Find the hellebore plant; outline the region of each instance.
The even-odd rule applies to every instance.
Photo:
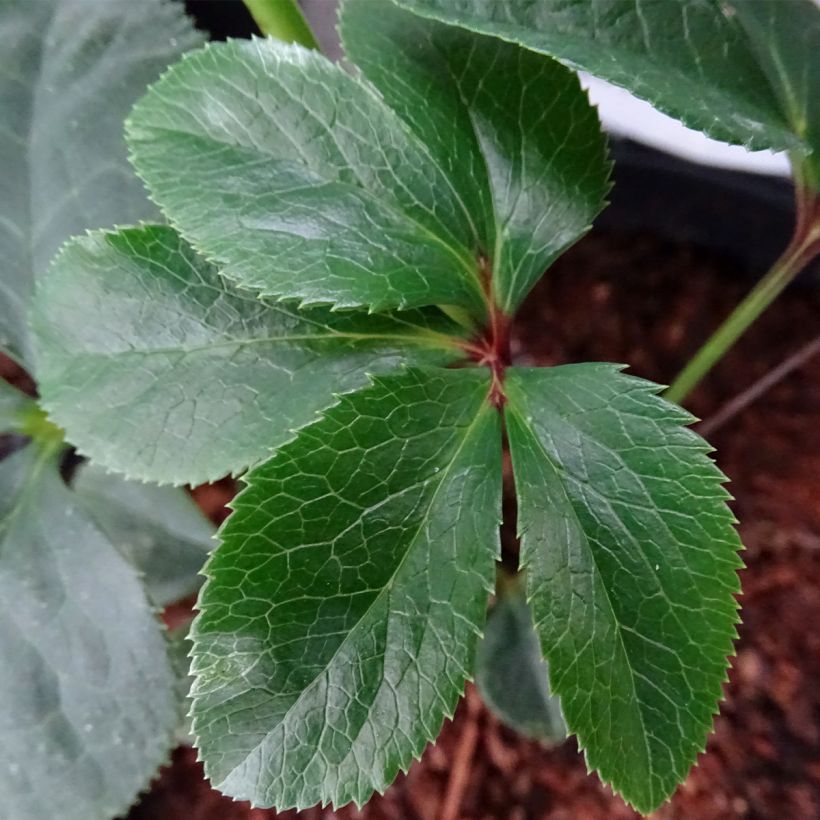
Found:
[[[262,39],[213,44],[184,56],[136,106],[126,127],[132,161],[169,223],[93,233],[67,243],[39,287],[34,321],[44,407],[82,454],[129,477],[181,485],[242,473],[244,485],[209,563],[192,632],[192,727],[212,783],[231,796],[278,808],[366,801],[420,754],[454,709],[474,666],[499,556],[502,444],[506,437],[513,462],[525,589],[553,692],[591,767],[632,805],[649,812],[670,795],[706,744],[736,632],[739,547],[720,474],[686,412],[658,397],[659,388],[610,364],[581,364],[542,369],[515,366],[508,341],[516,310],[546,268],[588,229],[608,193],[609,161],[597,117],[571,70],[531,49],[417,16],[392,4],[349,0],[342,10],[341,33],[353,73],[304,48]]]
[[[162,213],[104,211],[70,230],[133,222],[137,226],[93,231],[66,243],[36,287],[30,336],[7,333],[8,349],[35,372],[45,411],[20,413],[35,441],[66,440],[92,462],[133,482],[197,485],[233,473],[245,482],[208,563],[191,634],[191,732],[212,783],[230,796],[281,809],[365,801],[410,765],[453,713],[467,681],[475,676],[489,704],[507,721],[534,735],[575,734],[590,768],[636,809],[649,813],[672,794],[705,746],[736,637],[739,546],[721,475],[686,411],[659,396],[662,388],[600,362],[531,369],[511,360],[510,337],[517,309],[550,264],[585,233],[606,202],[610,166],[600,124],[572,69],[583,68],[625,86],[686,122],[726,141],[790,150],[798,182],[799,222],[793,247],[667,394],[679,400],[818,247],[818,169],[818,10],[809,3],[746,2],[426,0],[345,0],[339,21],[347,68],[301,46],[260,39],[212,44],[188,53],[155,83],[134,109],[125,127],[132,163]],[[511,455],[520,543],[519,579],[501,579],[489,621],[486,606],[496,585],[504,446]],[[247,0],[264,30],[314,44],[300,19],[275,15],[267,0]],[[106,692],[131,704],[128,719],[154,708],[149,694],[109,682]],[[20,230],[44,259],[69,230]],[[101,650],[96,673],[140,681]],[[123,808],[120,799],[76,815],[104,817]],[[508,700],[510,679],[521,681],[528,706]],[[54,132],[29,128],[33,146]],[[82,643],[87,624],[65,630]]]

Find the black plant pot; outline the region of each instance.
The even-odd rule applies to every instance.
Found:
[[[687,161],[631,140],[613,138],[611,144],[615,165],[613,174],[614,182],[610,205],[599,218],[597,226],[618,232],[644,230],[663,237],[708,249],[732,258],[736,267],[754,277],[762,275],[787,245],[794,223],[793,186],[788,180],[766,175],[723,169]],[[820,266],[814,264],[798,280],[805,284],[820,285]]]

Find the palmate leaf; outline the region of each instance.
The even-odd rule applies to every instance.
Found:
[[[233,797],[280,809],[323,803],[365,802],[374,790],[381,791],[436,737],[445,716],[451,715],[473,666],[477,636],[483,622],[499,546],[501,462],[501,415],[486,401],[490,383],[486,370],[415,370],[376,379],[373,386],[348,396],[252,473],[222,534],[224,540],[206,567],[207,578],[193,630],[194,649],[193,728],[210,780]]]
[[[94,463],[81,466],[72,484],[77,502],[86,509],[111,542],[130,563],[139,570],[142,582],[151,600],[159,606],[165,606],[194,593],[200,585],[200,572],[208,553],[214,546],[214,529],[184,490],[129,481],[108,472]]]
[[[784,150],[800,148],[800,142],[761,67],[736,12],[745,6],[778,6],[784,19],[804,0],[736,0],[728,3],[721,0],[511,0],[395,0],[412,11],[500,38],[551,55],[572,68],[583,70],[621,86],[687,125],[715,138],[754,149],[769,148]]]
[[[168,71],[136,108],[128,129],[135,165],[178,230],[150,226],[88,236],[67,245],[39,290],[35,324],[45,406],[79,448],[113,470],[174,483],[203,480],[254,465],[208,568],[193,634],[193,728],[210,779],[230,796],[280,808],[363,801],[389,783],[433,739],[472,671],[499,545],[501,420],[498,384],[485,369],[406,369],[380,376],[402,365],[464,363],[464,340],[437,308],[391,313],[335,312],[315,304],[387,310],[442,305],[483,319],[489,298],[511,313],[552,259],[586,229],[605,196],[608,167],[596,117],[571,74],[547,58],[494,38],[415,18],[394,6],[351,1],[344,14],[343,36],[364,77],[353,77],[316,54],[264,40],[209,46]],[[734,634],[737,542],[718,473],[680,411],[662,402],[645,383],[618,375],[610,365],[508,372],[506,415],[518,489],[528,591],[553,685],[593,767],[635,806],[654,809],[682,779],[708,732]],[[712,32],[706,0],[691,30]],[[753,92],[744,113],[767,109]],[[313,308],[284,307],[287,298]]]
[[[125,811],[167,756],[179,718],[173,676],[166,655],[163,634],[132,567],[123,559],[59,477],[55,456],[47,457],[32,444],[0,463],[0,658],[0,698],[4,706],[0,720],[0,817],[16,820],[41,820],[57,813],[66,820],[106,820]]]
[[[261,300],[227,282],[167,226],[146,226],[112,233],[100,232],[70,242],[59,255],[39,288],[32,324],[36,335],[42,400],[53,419],[67,430],[71,442],[100,465],[134,477],[168,483],[198,483],[214,479],[265,458],[271,450],[336,400],[333,395],[366,385],[366,372],[385,372],[404,362],[446,364],[459,356],[452,335],[461,331],[437,311],[372,316],[319,309],[301,311]]]
[[[26,313],[34,281],[45,270],[53,254],[66,238],[87,228],[100,227],[157,216],[127,161],[123,130],[124,118],[136,99],[167,64],[201,40],[176,4],[157,0],[0,0],[0,209],[0,347],[30,368],[31,352]]]
[[[739,543],[721,484],[724,477],[707,456],[708,444],[683,426],[691,420],[687,412],[657,397],[658,386],[618,373],[614,365],[587,364],[541,369],[510,369],[506,384],[508,403],[505,414],[518,498],[518,517],[527,590],[549,670],[552,690],[559,695],[569,729],[577,734],[590,766],[634,807],[646,813],[658,807],[684,778],[707,740],[736,633]]]
[[[340,31],[347,54],[425,145],[478,222],[484,254],[492,260],[491,282],[494,300],[502,310],[512,313],[554,259],[585,232],[603,206],[609,184],[605,142],[596,113],[581,90],[576,75],[555,62],[517,46],[421,18],[384,1],[376,10],[371,0],[345,0]]]

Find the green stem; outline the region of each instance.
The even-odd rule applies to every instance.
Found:
[[[687,364],[665,393],[665,398],[680,404],[692,390],[811,259],[820,254],[820,197],[813,192],[799,189],[797,195],[797,219],[794,235],[788,247],[756,286],[734,310]]]
[[[290,43],[297,43],[307,48],[319,50],[318,42],[300,10],[297,0],[244,0],[245,4],[261,32],[266,35]]]

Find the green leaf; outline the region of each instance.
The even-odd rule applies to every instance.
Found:
[[[440,314],[367,315],[318,309],[303,312],[256,298],[225,281],[168,227],[144,227],[112,233],[101,232],[69,242],[38,289],[32,324],[37,338],[41,395],[51,417],[67,430],[71,442],[100,465],[133,477],[176,484],[209,481],[258,461],[336,400],[333,393],[354,390],[367,383],[366,372],[385,372],[404,362],[448,363],[458,356],[454,340],[443,331],[460,332]]]
[[[194,593],[200,586],[199,574],[213,545],[213,528],[184,489],[165,488],[129,481],[109,473],[97,465],[87,463],[80,470],[73,483],[77,499],[124,557],[138,569],[150,598],[159,606],[164,606]]]
[[[59,476],[54,459],[31,445],[0,463],[0,655],[0,699],[4,705],[0,726],[0,816],[17,820],[38,820],[58,814],[61,820],[106,820],[124,812],[166,758],[178,717],[173,691],[174,681],[166,656],[163,635],[134,572],[76,501]]]
[[[820,192],[820,8],[811,0],[791,0],[787,3],[776,0],[760,0],[739,2],[735,0],[728,5],[748,36],[750,45],[768,79],[793,130],[810,150],[802,161],[805,165],[799,172],[804,178],[800,181],[815,192]]]
[[[182,51],[202,41],[176,4],[153,0],[134,3],[127,0],[0,0],[0,193],[0,258],[4,262],[0,287],[0,346],[29,368],[31,359],[26,312],[35,278],[44,272],[54,252],[66,238],[87,228],[106,226],[153,216],[155,212],[128,165],[122,123],[135,100],[168,63],[174,61]]]
[[[784,150],[800,147],[735,15],[723,0],[541,0],[533,2],[502,0],[395,0],[414,12],[505,39],[554,57],[571,68],[583,70],[625,88],[687,125],[715,138],[754,149],[769,148]],[[793,3],[778,2],[786,16]]]
[[[491,382],[484,370],[412,370],[397,376],[376,378],[373,386],[348,396],[250,475],[223,532],[224,541],[209,562],[194,628],[194,730],[209,779],[223,792],[261,806],[304,807],[317,803],[364,803],[374,791],[381,791],[435,738],[446,716],[451,716],[474,663],[477,637],[483,623],[499,547],[501,444],[500,413],[486,400]]]
[[[479,244],[470,212],[424,145],[372,90],[317,53],[268,39],[212,44],[187,56],[158,82],[135,108],[127,128],[134,164],[169,218],[194,247],[220,266],[222,273],[264,295],[342,307],[367,307],[378,310],[440,304],[460,305],[482,316],[484,305],[476,264]]]
[[[35,401],[0,377],[0,434],[20,431],[24,414],[34,408]]]
[[[685,411],[659,398],[657,385],[618,373],[613,365],[586,364],[542,369],[508,370],[506,420],[518,497],[518,518],[528,595],[550,673],[551,689],[559,696],[569,730],[577,734],[590,766],[635,808],[646,813],[658,807],[684,779],[706,742],[736,635],[739,545],[722,485],[725,478],[707,456],[708,444],[682,425],[693,420]]]
[[[547,666],[542,657],[539,640],[534,630],[532,614],[522,593],[510,590],[500,595],[488,615],[483,638],[478,648],[476,664],[476,684],[486,705],[504,724],[528,737],[548,742],[557,742],[566,739],[566,727],[557,698],[551,695],[549,690]]]
[[[606,146],[597,116],[573,72],[532,51],[418,17],[385,2],[376,9],[371,0],[345,0],[340,28],[346,52],[424,144],[438,167],[442,168],[477,222],[483,254],[490,260],[495,301],[504,310],[512,313],[552,261],[587,230],[603,206],[609,186]]]

